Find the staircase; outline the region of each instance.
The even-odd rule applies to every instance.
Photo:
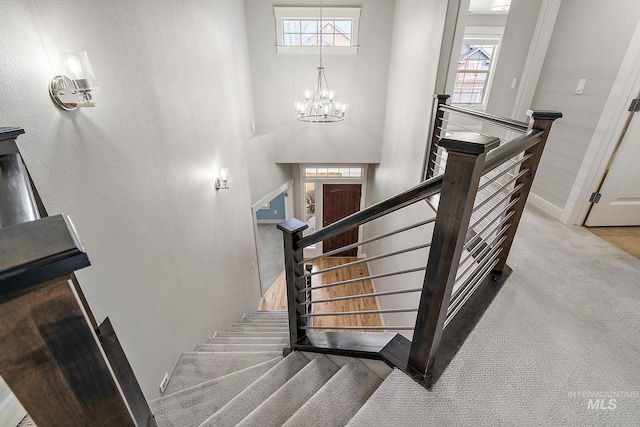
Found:
[[[198,344],[193,352],[184,352],[180,358],[162,397],[149,403],[159,427],[180,426],[324,426],[366,426],[377,417],[375,413],[381,402],[366,404],[373,399],[385,400],[388,392],[387,380],[397,387],[399,381],[409,387],[415,386],[418,393],[427,392],[399,371],[389,375],[393,370],[382,362],[314,353],[294,352],[283,358],[282,349],[288,346],[288,322],[286,312],[272,311],[258,311],[202,344]]]

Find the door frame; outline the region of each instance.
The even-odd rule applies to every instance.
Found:
[[[606,171],[611,161],[629,119],[628,110],[631,100],[637,97],[640,92],[640,21],[636,27],[601,115],[588,147],[565,207],[559,220],[567,225],[584,225],[592,203],[588,201],[591,194],[600,189]]]
[[[311,182],[315,184],[316,209],[315,222],[315,231],[321,230],[323,223],[323,184],[360,184],[362,187],[360,206],[361,211],[366,207],[367,179],[368,164],[331,164],[299,164],[299,180],[300,184],[299,203],[302,215],[301,220],[304,216],[305,208],[305,182]],[[340,178],[336,179],[322,178],[305,178],[304,171],[306,167],[344,167],[362,167],[362,178]],[[304,248],[304,258],[309,258],[322,255],[323,251],[322,241],[317,243],[313,247]],[[362,246],[359,246],[357,256],[360,257],[367,257],[362,251]],[[363,238],[363,227],[359,228],[358,239],[360,242]]]
[[[285,199],[285,220],[292,218],[294,210],[294,178],[279,186],[260,199],[251,206],[252,217],[254,238],[254,242],[257,264],[258,281],[261,298],[264,294],[261,272],[261,265],[258,236],[258,232],[257,211],[261,209],[265,204],[269,202],[280,194],[286,191],[288,195]]]

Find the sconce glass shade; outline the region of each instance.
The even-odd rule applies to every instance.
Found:
[[[215,188],[216,190],[223,189],[229,189],[229,174],[228,169],[224,168],[220,170],[220,176],[216,178],[215,183]]]
[[[86,52],[82,51],[77,52],[73,51],[53,52],[51,56],[56,75],[52,80],[49,87],[50,96],[55,104],[62,109],[67,110],[74,110],[79,107],[92,107],[96,105],[92,102],[91,90],[97,88],[97,82],[90,62]]]
[[[510,9],[511,0],[492,0],[492,1],[490,5],[490,10],[495,11],[506,11]]]

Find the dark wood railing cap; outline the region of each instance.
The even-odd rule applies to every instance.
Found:
[[[4,295],[59,277],[90,265],[88,257],[79,241],[74,228],[67,216],[62,214],[0,228],[0,295]]]
[[[532,117],[535,120],[555,120],[563,117],[563,114],[561,112],[549,110],[528,110],[527,115]]]
[[[1,127],[0,130],[0,140],[9,139],[15,139],[18,135],[23,134],[25,133],[24,129],[20,128],[10,127]]]
[[[435,98],[439,100],[446,100],[450,98],[450,95],[444,94],[433,94],[433,98]]]
[[[457,152],[467,154],[478,155],[487,152],[500,145],[500,139],[495,137],[489,137],[477,134],[461,133],[454,133],[447,137],[442,139],[439,145],[451,152]]]
[[[282,231],[292,234],[302,231],[308,228],[308,224],[299,220],[295,218],[292,218],[279,224],[279,225],[276,227]]]

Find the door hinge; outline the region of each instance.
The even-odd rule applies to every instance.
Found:
[[[595,193],[592,193],[589,199],[589,202],[593,203],[597,203],[599,202],[601,197],[601,193],[597,192],[593,192]]]
[[[633,112],[635,112],[640,111],[640,99],[633,99],[631,102],[631,104],[628,111]]]

